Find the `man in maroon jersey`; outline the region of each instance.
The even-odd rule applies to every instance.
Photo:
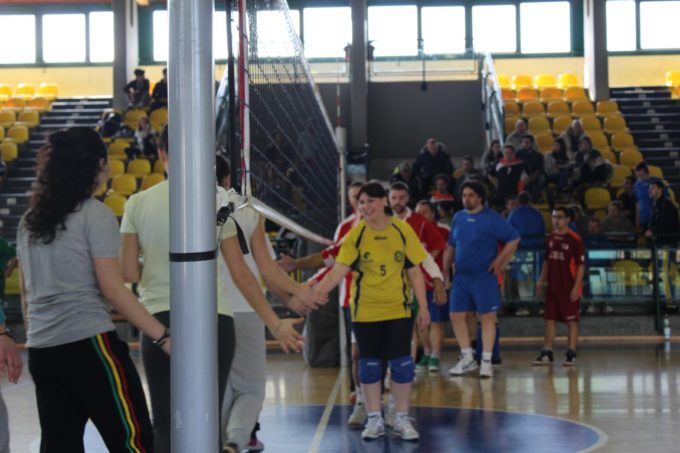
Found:
[[[568,324],[568,346],[563,366],[573,366],[576,359],[576,350],[580,309],[580,302],[585,265],[585,249],[582,239],[573,231],[567,227],[572,217],[571,211],[563,206],[554,209],[552,215],[553,231],[546,241],[545,254],[545,260],[539,280],[537,284],[536,293],[540,297],[545,286],[546,290],[544,318],[545,322],[545,333],[544,348],[533,364],[538,365],[548,365],[554,361],[553,348],[555,336],[556,322],[560,321]]]

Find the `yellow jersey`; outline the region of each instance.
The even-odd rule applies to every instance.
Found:
[[[411,290],[406,272],[410,267],[418,265],[426,259],[427,253],[410,225],[403,221],[391,216],[389,226],[382,230],[376,230],[369,227],[364,219],[349,231],[342,243],[335,262],[350,266],[354,274],[350,294],[352,322],[372,322],[411,317]]]

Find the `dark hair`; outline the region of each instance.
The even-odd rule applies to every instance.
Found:
[[[587,136],[582,136],[579,141],[579,145],[580,144],[584,142],[588,142],[588,143],[592,149],[593,145],[592,140]]]
[[[390,191],[394,190],[397,191],[404,191],[408,193],[409,193],[409,188],[407,184],[401,181],[396,181],[390,185]]]
[[[357,198],[364,194],[372,198],[387,198],[387,193],[383,186],[380,182],[374,180],[366,183],[362,186],[357,196]],[[388,206],[385,206],[385,214],[390,215],[390,217],[393,213],[392,209]]]
[[[160,135],[159,146],[162,150],[169,154],[169,138],[168,125],[166,124],[163,128],[163,129]]]
[[[474,163],[474,160],[472,156],[470,155],[465,155],[464,157],[463,155],[462,161],[468,161]]]
[[[531,200],[531,196],[525,191],[522,192],[517,195],[517,200],[520,205],[529,205]]]
[[[225,177],[230,176],[230,166],[229,162],[225,156],[218,154],[216,156],[216,176],[217,184],[220,186]]]
[[[468,180],[461,187],[460,191],[461,195],[465,188],[469,188],[474,192],[481,198],[483,203],[486,202],[487,196],[486,190],[484,186],[481,182],[476,181],[472,181]]]
[[[531,134],[525,134],[522,138],[522,140],[526,139],[533,143],[535,142],[535,137]]]
[[[650,185],[654,185],[662,189],[666,189],[664,188],[666,187],[662,179],[655,177],[651,177],[649,183],[650,181]]]
[[[445,174],[438,174],[433,178],[433,182],[435,182],[438,180],[443,180],[448,184],[450,181],[450,177]]]
[[[508,148],[512,150],[514,152],[516,151],[515,147],[511,144],[507,143],[504,145],[504,149]]]
[[[553,209],[553,211],[555,211],[562,212],[565,216],[565,217],[569,219],[573,219],[574,214],[572,210],[570,208],[563,206],[558,206]]]
[[[560,137],[557,138],[553,141],[558,144],[559,148],[559,151],[557,151],[561,154],[565,154],[567,150],[567,148],[566,143],[564,139]]]
[[[162,71],[163,76],[164,75],[167,75],[167,67],[164,67]]]
[[[492,140],[489,146],[489,150],[491,150],[495,144],[499,144],[500,146],[500,141],[496,139]]]
[[[351,182],[348,187],[351,188],[362,188],[365,183],[361,181],[357,180]]]
[[[626,176],[625,181],[627,181],[633,184],[637,181],[636,180],[634,176],[630,175],[631,176]]]
[[[33,195],[30,208],[25,218],[25,225],[30,234],[31,241],[41,241],[47,245],[56,238],[59,230],[65,230],[65,222],[68,215],[79,210],[82,203],[92,196],[98,185],[98,176],[101,170],[100,161],[107,159],[107,149],[99,136],[93,129],[86,127],[73,127],[66,130],[55,132],[48,137],[48,143],[41,151],[42,156],[38,170],[37,187]]]
[[[635,167],[635,171],[644,171],[645,173],[649,173],[649,168],[647,163],[645,162],[647,161],[640,161]]]
[[[144,69],[138,68],[134,70],[134,75],[137,76],[143,76],[145,73]]]
[[[421,205],[428,206],[434,213],[435,211],[434,206],[432,202],[430,200],[426,199],[422,199],[416,203],[416,206]]]

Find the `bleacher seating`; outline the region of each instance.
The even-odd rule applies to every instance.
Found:
[[[8,141],[12,141],[18,145],[25,143],[29,140],[29,132],[27,127],[23,126],[18,126],[16,125],[9,128],[7,132],[5,140]]]
[[[672,87],[676,87],[680,86],[680,70],[673,70],[666,72],[665,82],[667,86]]]
[[[17,144],[13,142],[5,141],[0,144],[0,148],[2,156],[2,160],[7,163],[11,163],[18,158],[18,149]],[[4,129],[3,132],[4,135]]]
[[[137,159],[129,162],[127,172],[127,174],[132,175],[136,177],[141,178],[151,173],[152,169],[150,162],[146,159]]]

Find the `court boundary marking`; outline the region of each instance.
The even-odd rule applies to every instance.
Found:
[[[332,412],[336,405],[337,398],[339,393],[342,382],[345,368],[341,368],[338,373],[336,379],[325,406],[308,452],[311,453],[318,453]]]

